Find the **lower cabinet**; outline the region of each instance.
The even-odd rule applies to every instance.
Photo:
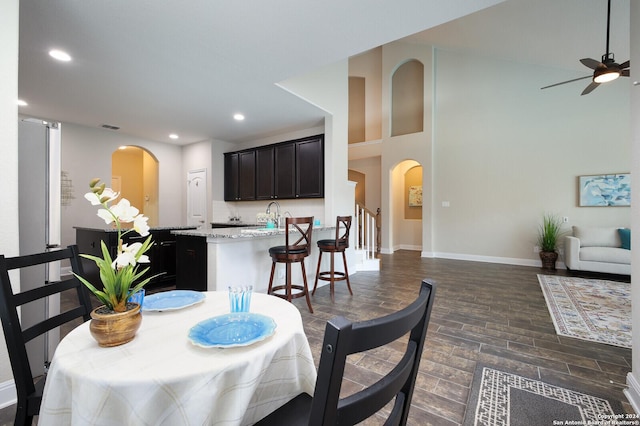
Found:
[[[174,285],[176,281],[177,264],[176,259],[176,236],[171,233],[172,229],[168,228],[153,230],[149,231],[152,236],[154,244],[147,253],[150,260],[149,270],[144,277],[158,275],[146,287],[158,285]],[[80,253],[93,255],[102,257],[101,242],[104,241],[111,256],[115,258],[117,251],[117,232],[113,230],[82,228],[77,227],[76,232],[76,243],[79,249]],[[82,262],[84,273],[84,277],[96,287],[101,286],[98,268],[92,260],[82,258]],[[131,244],[137,242],[143,242],[148,237],[142,237],[136,234],[130,234],[123,237],[124,243]],[[144,268],[146,264],[140,264],[140,268]]]
[[[177,262],[176,263],[176,289],[188,290],[207,291],[207,245],[205,237],[182,235],[175,235],[176,241]]]

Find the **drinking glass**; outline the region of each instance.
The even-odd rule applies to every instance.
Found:
[[[229,294],[230,310],[232,313],[239,312],[249,312],[250,308],[251,297],[253,288],[252,286],[228,286]]]
[[[142,289],[137,292],[133,294],[130,294],[129,299],[128,297],[127,301],[132,303],[136,303],[140,305],[140,309],[142,310],[144,297],[145,297],[145,289]]]

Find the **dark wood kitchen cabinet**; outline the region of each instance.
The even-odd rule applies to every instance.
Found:
[[[256,199],[259,200],[273,199],[274,189],[274,146],[267,146],[256,149],[256,165],[255,169],[256,179]]]
[[[324,196],[324,155],[323,138],[316,137],[308,139],[302,140],[296,142],[296,198],[320,198]]]
[[[274,198],[281,199],[286,199],[295,198],[296,191],[295,178],[296,166],[295,168],[296,159],[295,155],[296,151],[296,146],[292,143],[275,145],[275,157],[274,161],[275,171],[275,177]]]
[[[235,201],[256,200],[256,155],[255,150],[247,150],[233,153],[225,153],[224,168],[224,193],[225,201]]]
[[[239,173],[239,153],[224,153],[224,197],[225,201],[235,201],[239,199],[239,179],[238,181]]]
[[[315,136],[299,139],[237,152],[225,153],[225,201],[310,198],[324,198],[324,135]]]
[[[207,245],[205,237],[185,235],[176,235],[177,260],[176,289],[203,291],[207,291]]]
[[[150,230],[154,244],[147,253],[150,261],[148,265],[140,263],[140,268],[151,267],[144,277],[158,275],[146,286],[159,285],[174,285],[176,278],[176,237],[170,232],[174,229],[186,229],[184,228],[163,228]],[[80,253],[102,257],[101,241],[104,241],[111,256],[115,258],[117,251],[117,230],[111,230],[76,227],[76,240]],[[100,285],[99,271],[94,262],[88,259],[82,259],[82,263],[85,277],[94,285]],[[133,232],[123,236],[123,242],[127,244],[144,241],[147,237],[142,237]]]

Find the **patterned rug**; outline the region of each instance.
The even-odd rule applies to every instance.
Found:
[[[630,284],[604,280],[559,276],[537,275],[557,332],[560,335],[622,347],[631,348],[631,307]]]
[[[610,421],[624,419],[624,412],[620,402],[587,394],[526,377],[502,371],[482,365],[477,365],[475,372],[463,426],[517,426],[550,425],[585,425],[618,424]]]

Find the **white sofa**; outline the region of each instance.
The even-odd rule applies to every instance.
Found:
[[[573,226],[573,235],[565,237],[564,246],[564,258],[567,269],[578,271],[587,271],[626,275],[631,275],[631,250],[623,247],[619,229],[614,227],[589,227]],[[625,240],[625,245],[630,244]]]

